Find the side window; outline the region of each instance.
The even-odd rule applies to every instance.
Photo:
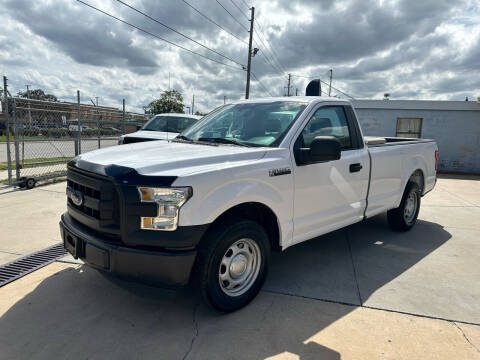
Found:
[[[309,148],[311,143],[316,136],[333,136],[337,138],[341,145],[342,149],[352,148],[351,138],[347,120],[344,110],[342,106],[329,106],[327,107],[322,107],[315,112],[305,127],[300,136],[303,140],[303,142],[300,146],[305,148]]]

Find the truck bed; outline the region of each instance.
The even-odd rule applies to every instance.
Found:
[[[434,142],[436,140],[430,139],[413,138],[391,137],[383,137],[365,136],[364,139],[368,147],[388,146],[397,145],[402,145],[418,143]]]

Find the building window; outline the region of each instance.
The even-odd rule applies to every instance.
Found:
[[[412,138],[421,138],[422,118],[397,118],[397,128],[396,135],[397,137]]]

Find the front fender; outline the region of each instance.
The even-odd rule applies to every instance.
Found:
[[[280,245],[291,236],[293,232],[292,213],[293,209],[292,205],[293,201],[293,176],[280,176],[271,181],[266,181],[273,178],[260,179],[256,178],[238,179],[232,179],[202,194],[196,194],[194,189],[194,195],[182,208],[180,212],[179,225],[205,224],[209,224],[213,222],[222,214],[233,207],[244,203],[253,202],[260,203],[270,208],[277,218],[280,232]]]

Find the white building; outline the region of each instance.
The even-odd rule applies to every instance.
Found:
[[[451,172],[480,173],[480,102],[466,101],[429,101],[407,100],[351,100],[357,112],[364,134],[372,136],[393,136],[431,138],[436,140],[439,148],[439,170]]]

